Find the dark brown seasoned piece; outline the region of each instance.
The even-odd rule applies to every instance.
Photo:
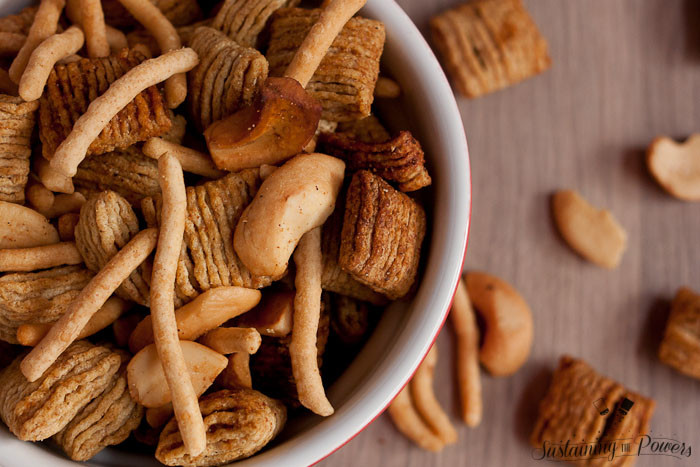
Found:
[[[87,267],[97,273],[130,241],[132,237],[139,232],[139,220],[128,201],[113,191],[104,191],[88,199],[81,209],[79,221],[75,229],[76,245]],[[115,293],[121,297],[148,307],[150,289],[148,281],[151,277],[143,272],[150,270],[150,264],[146,266],[138,266],[120,286]]]
[[[54,268],[36,272],[6,274],[0,278],[0,339],[10,343],[17,344],[16,332],[18,327],[24,324],[37,323],[52,323],[56,321],[62,316],[66,309],[92,277],[93,273],[81,265]]]
[[[271,15],[280,8],[296,6],[300,0],[225,0],[213,21],[212,27],[222,32],[239,44],[245,47],[256,47],[258,43],[258,36],[265,26]]]
[[[351,345],[359,343],[366,335],[369,329],[369,309],[366,304],[346,296],[335,294],[331,294],[331,315],[330,324],[334,332],[343,343],[347,345]]]
[[[38,107],[38,102],[24,102],[21,98],[0,94],[0,201],[12,202],[22,204],[24,200],[24,192],[28,177],[30,167],[31,145],[31,138],[35,123],[35,114]]]
[[[87,461],[106,447],[122,443],[139,425],[145,410],[132,399],[128,387],[124,365],[122,370],[113,376],[111,382],[101,394],[81,410],[77,414],[54,438],[68,456],[74,461]]]
[[[30,6],[23,9],[18,13],[13,15],[10,15],[0,18],[0,32],[16,33],[20,34],[27,35],[34,20],[34,17],[38,8],[37,6]]]
[[[202,18],[202,12],[197,0],[149,0],[161,10],[166,18],[175,26],[180,26],[192,23]],[[102,8],[104,13],[105,21],[109,24],[118,28],[125,28],[139,25],[135,18],[124,8],[118,0],[102,0]]]
[[[201,26],[193,34],[190,45],[199,55],[200,63],[188,73],[188,81],[190,109],[191,116],[199,128],[204,130],[213,122],[224,118],[234,113],[244,106],[251,105],[261,89],[268,75],[268,64],[264,56],[255,49],[241,46],[216,29]]]
[[[8,367],[0,373],[0,415],[5,423],[19,439],[27,441],[39,441],[53,436],[65,427],[80,411],[109,386],[122,361],[121,356],[106,347],[96,346],[86,341],[77,341],[68,347],[37,381],[29,383],[18,367],[25,355],[21,355]]]
[[[379,61],[383,51],[385,36],[384,26],[381,22],[355,16],[346,25],[334,41],[306,88],[310,94],[321,102],[323,109],[322,118],[331,121],[350,121],[359,119],[370,115],[374,89],[379,72]],[[298,8],[285,8],[277,11],[273,16],[270,27],[271,34],[268,51],[266,55],[269,62],[271,76],[281,76],[309,31],[320,15],[320,9],[311,10]]]
[[[584,361],[563,356],[553,376],[547,393],[540,403],[538,419],[531,435],[531,444],[541,450],[545,444],[555,447],[566,442],[587,443],[594,444],[599,441],[627,438],[639,440],[640,435],[647,433],[654,406],[654,401],[640,395],[631,393],[618,383],[599,374]],[[627,465],[633,457],[616,457],[613,462],[603,464],[618,466]],[[586,465],[600,465],[600,459],[586,459],[580,463]],[[557,457],[557,460],[575,461],[582,458],[567,458]],[[619,410],[624,410],[626,414],[622,414]]]
[[[322,230],[322,255],[323,260],[322,289],[379,305],[385,304],[388,300],[383,296],[353,278],[349,273],[342,270],[338,262],[344,213],[342,206],[337,206],[333,213],[324,224]]]
[[[507,87],[539,73],[549,68],[551,62],[547,49],[547,44],[520,0],[477,0],[463,4],[434,17],[431,21],[432,36],[436,46],[444,60],[445,67],[451,76],[458,91],[468,97],[475,97]]]
[[[421,246],[426,230],[426,221],[424,209],[408,196],[396,190],[381,178],[367,171],[362,170],[355,173],[348,188],[338,263],[342,269],[351,274],[355,279],[392,299],[398,299],[407,294],[416,278]]]
[[[419,142],[412,135],[409,131],[401,131],[394,139],[381,143],[366,143],[349,137],[341,133],[322,133],[320,139],[321,151],[344,160],[348,171],[368,170],[388,181],[397,183],[399,190],[405,192],[417,190],[431,184],[431,179],[425,166],[424,153]]]
[[[86,110],[91,102],[106,91],[110,84],[147,58],[140,51],[125,49],[117,55],[107,57],[84,59],[65,65],[56,65],[49,76],[47,84],[40,101],[39,124],[43,155],[47,160],[51,159],[56,149],[72,130],[75,123]],[[161,93],[156,86],[151,86],[142,92],[124,108],[115,115],[88,148],[87,155],[101,154],[118,149],[124,149],[136,143],[168,132],[172,124],[169,110],[165,107]]]
[[[295,380],[293,376],[289,351],[289,347],[291,343],[291,334],[281,338],[266,336],[262,336],[262,342],[257,352],[250,356],[250,369],[252,376],[253,387],[272,397],[282,400],[290,408],[300,407]],[[330,325],[330,304],[328,294],[322,294],[322,306],[316,341],[318,368],[322,368],[324,354],[328,340]]]
[[[215,287],[232,285],[250,288],[261,288],[272,284],[273,277],[253,275],[243,264],[233,248],[233,233],[241,213],[252,200],[261,182],[258,169],[246,169],[194,187],[187,187],[187,215],[183,245],[176,277],[176,296],[180,303],[187,303],[203,292]],[[161,201],[159,196],[143,200],[142,211],[149,227],[157,226],[159,221]]]
[[[165,465],[174,466],[206,466],[221,465],[251,456],[272,440],[282,429],[286,421],[286,409],[283,404],[257,391],[249,389],[230,389],[216,392],[201,398],[199,403],[207,434],[207,444],[204,452],[195,458],[190,457],[187,453],[174,418],[166,425],[161,434],[156,452],[156,458]]]
[[[680,372],[689,376],[700,379],[700,296],[686,287],[682,287],[677,293],[673,301],[670,315],[667,322],[665,334],[659,349],[659,357],[661,361],[674,368]]]

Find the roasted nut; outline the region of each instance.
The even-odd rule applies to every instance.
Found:
[[[24,102],[21,98],[0,94],[0,201],[12,202],[22,204],[24,200],[24,190],[27,183],[30,166],[31,146],[31,138],[35,123],[35,114],[38,107],[38,102]]]
[[[212,157],[218,168],[231,171],[256,167],[265,164],[276,165],[301,152],[316,132],[321,114],[321,108],[318,102],[306,92],[298,82],[291,78],[268,78],[254,103],[222,120],[216,121],[208,127],[204,134]]]
[[[64,313],[68,305],[76,298],[80,291],[92,278],[93,273],[81,266],[64,266],[37,272],[6,274],[0,277],[0,339],[10,343],[18,343],[16,338],[17,330],[22,324],[31,324],[52,323],[58,320]]]
[[[576,192],[572,190],[561,190],[554,194],[552,201],[552,206],[554,218],[560,233],[569,246],[584,258],[602,267],[610,269],[617,267],[627,246],[627,233],[608,210],[597,210]]]
[[[381,22],[355,16],[347,22],[340,33],[335,39],[306,87],[311,96],[319,100],[323,108],[322,118],[331,121],[350,121],[365,117],[370,114],[374,88],[379,72],[379,60],[383,50],[385,38],[385,29]],[[293,57],[312,27],[319,19],[321,10],[317,9],[286,8],[277,11],[273,16],[270,25],[270,40],[266,55],[270,65],[270,76],[281,76],[292,61]]]
[[[37,212],[29,208],[5,201],[0,201],[0,218],[4,219],[0,230],[0,249],[15,248],[24,248],[52,244],[60,241],[58,233],[54,227],[48,222],[46,218]]]
[[[665,334],[659,349],[659,357],[661,361],[674,368],[683,374],[700,379],[700,296],[687,287],[682,287],[678,291],[673,301],[670,315],[667,322]]]
[[[659,137],[653,140],[647,151],[647,164],[650,172],[661,186],[669,193],[677,198],[688,201],[700,201],[700,134],[694,134],[683,143],[678,143],[667,137]]]
[[[151,344],[138,352],[130,361],[127,368],[127,373],[129,388],[132,398],[140,404],[150,408],[160,407],[171,402],[171,395],[168,386],[165,382],[165,377],[155,344]],[[218,374],[226,367],[228,362],[227,358],[203,345],[189,341],[180,341],[180,343],[195,392],[200,395],[212,384]]]
[[[227,321],[251,309],[260,301],[261,293],[256,290],[233,286],[213,288],[203,293],[193,300],[175,311],[175,317],[178,329],[178,337],[182,340],[195,340],[208,331],[218,327]],[[149,315],[137,325],[129,340],[130,349],[134,354],[153,341],[153,334],[151,316]]]
[[[212,27],[226,34],[231,39],[244,47],[256,47],[258,36],[265,26],[270,16],[277,10],[281,8],[295,6],[300,0],[226,0],[219,10],[212,23]]]
[[[252,328],[236,327],[219,327],[206,333],[198,342],[222,354],[226,355],[236,353],[241,353],[254,354],[258,349],[261,342],[261,337],[257,330]]]
[[[341,133],[323,133],[320,138],[321,150],[346,162],[348,171],[368,170],[388,181],[397,183],[399,190],[405,192],[417,190],[431,184],[431,179],[425,167],[424,154],[419,142],[407,131],[402,131],[394,138],[386,142],[373,144],[351,139]]]
[[[126,440],[130,433],[137,428],[141,421],[144,412],[143,407],[135,403],[128,392],[126,377],[122,371],[113,377],[108,387],[96,398],[81,410],[77,414],[54,438],[68,456],[74,461],[87,461],[106,447],[119,444]]]
[[[649,429],[649,423],[656,405],[653,400],[626,390],[618,383],[600,375],[585,362],[563,355],[553,376],[547,393],[539,405],[539,416],[530,438],[531,444],[540,450],[548,444],[557,444],[565,440],[573,440],[584,445],[594,443],[605,445],[616,440],[629,439],[631,446],[630,452],[637,452],[638,444]],[[590,460],[587,465],[597,466],[611,465],[610,460],[604,457]],[[579,455],[568,457],[569,450],[557,460],[569,461],[573,462],[580,459]],[[618,406],[627,412],[624,418],[618,416]],[[623,456],[615,465],[628,465]],[[633,409],[629,411],[631,402]]]
[[[75,241],[75,228],[78,222],[80,217],[78,213],[67,213],[62,215],[58,219],[58,229],[60,240],[64,242],[69,241]]]
[[[255,328],[261,335],[275,337],[283,337],[288,335],[292,330],[292,323],[295,292],[281,290],[280,291],[266,292],[257,306],[239,317],[236,324],[241,327],[246,327]]]
[[[81,115],[85,113],[89,104],[108,89],[110,85],[132,68],[144,61],[146,57],[138,51],[125,49],[118,55],[100,58],[85,59],[65,65],[57,65],[51,73],[44,92],[40,100],[39,119],[40,136],[44,159],[51,160],[55,151],[71,132],[75,123]],[[118,149],[124,149],[137,142],[161,135],[169,130],[172,123],[160,92],[156,87],[152,86],[145,90],[112,118],[94,141],[90,144],[87,155],[100,154]]]
[[[331,294],[331,328],[343,343],[347,345],[352,345],[361,342],[366,336],[369,329],[369,309],[366,304],[342,295]]]
[[[20,356],[8,367],[0,373],[0,415],[15,436],[24,441],[39,441],[52,436],[61,430],[94,398],[103,392],[110,384],[121,363],[120,355],[104,347],[95,346],[85,341],[78,341],[69,346],[65,351],[38,380],[30,383],[20,371],[19,365],[25,355]]]
[[[392,79],[385,76],[379,76],[376,83],[374,91],[374,96],[378,98],[398,98],[401,94],[401,88],[397,82]]]
[[[485,323],[483,343],[480,350],[480,361],[489,371],[493,376],[504,376],[512,374],[522,366],[529,356],[533,339],[533,323],[531,310],[520,294],[507,283],[494,276],[479,272],[470,272],[465,275],[467,291],[477,311],[482,317]]]
[[[76,245],[87,267],[94,272],[100,271],[110,259],[132,239],[139,231],[139,222],[130,204],[123,198],[113,191],[104,191],[90,198],[81,209],[79,221],[75,229]],[[117,295],[125,299],[147,306],[149,302],[149,275],[144,272],[150,270],[150,265],[140,265],[121,285],[117,291]]]
[[[351,274],[353,278],[392,299],[403,297],[408,293],[416,278],[421,246],[426,230],[425,212],[414,200],[393,188],[381,178],[367,171],[357,171],[348,187],[338,263],[342,269]]]
[[[228,389],[236,389],[240,388],[247,389],[252,389],[252,376],[250,370],[250,354],[245,352],[235,352],[228,356],[228,365],[221,373],[217,380],[217,384]]]
[[[193,459],[186,453],[175,419],[171,420],[162,431],[156,452],[156,458],[165,465],[200,466],[220,465],[248,457],[261,449],[280,432],[286,420],[286,409],[281,403],[249,388],[217,391],[200,399],[200,406],[207,431],[207,446],[205,452]]]
[[[256,168],[226,175],[218,180],[212,181],[193,187],[187,187],[187,214],[185,234],[176,280],[176,307],[190,301],[206,290],[222,286],[237,286],[254,289],[265,287],[272,283],[272,277],[252,274],[240,260],[233,247],[233,235],[236,224],[244,209],[252,199],[260,184],[259,172]],[[142,203],[142,211],[149,226],[158,227],[161,199],[157,197],[145,199]]]
[[[479,0],[457,6],[433,18],[430,23],[433,40],[437,49],[443,57],[445,66],[452,78],[458,91],[469,97],[476,97],[509,86],[546,70],[552,64],[547,49],[547,44],[520,0]]]
[[[345,164],[341,160],[322,154],[300,154],[272,173],[262,184],[251,204],[246,208],[238,222],[234,237],[234,247],[243,263],[255,274],[263,275],[278,276],[284,273],[291,255],[303,234],[323,224],[334,208],[336,199],[342,183]]]

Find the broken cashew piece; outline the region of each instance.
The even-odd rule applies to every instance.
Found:
[[[553,195],[552,206],[554,218],[559,231],[566,242],[571,248],[584,258],[603,268],[612,269],[617,267],[626,248],[627,240],[627,233],[609,211],[595,208],[576,192],[572,190],[560,190]]]
[[[456,358],[458,387],[461,405],[461,416],[465,423],[472,428],[478,426],[482,420],[483,408],[479,361],[479,330],[477,325],[475,313],[469,298],[464,280],[460,278],[449,315],[451,320],[456,338],[457,353]]]
[[[466,276],[466,285],[468,294],[472,301],[476,310],[482,317],[485,323],[484,337],[482,346],[480,350],[480,361],[493,376],[505,376],[515,373],[525,362],[529,356],[533,340],[533,320],[531,311],[528,305],[519,293],[511,286],[497,277],[481,272],[468,272]]]
[[[647,151],[647,164],[650,172],[656,180],[668,193],[677,198],[687,201],[700,201],[700,133],[691,135],[684,143],[678,143],[667,137],[658,137],[653,140]]]
[[[261,344],[261,335],[257,330],[252,328],[230,327],[220,327],[207,332],[198,342],[224,355],[235,353],[243,353],[252,354],[256,353]]]
[[[425,358],[417,370],[410,383],[413,400],[416,409],[430,429],[440,438],[444,445],[452,444],[457,441],[457,433],[449,418],[440,405],[435,395],[433,387],[434,373],[438,357],[437,344],[433,344]]]
[[[284,273],[292,253],[303,235],[313,229],[322,225],[334,209],[336,200],[343,181],[345,165],[341,160],[327,155],[315,153],[297,155],[272,173],[261,185],[254,199],[242,214],[235,229],[234,240],[234,247],[242,262],[253,274],[277,277]]]
[[[252,377],[249,364],[250,362],[250,354],[243,352],[232,353],[228,358],[228,365],[221,374],[219,378],[218,383],[222,386],[229,389],[242,388],[252,389]]]
[[[422,448],[430,451],[437,452],[441,450],[444,446],[443,441],[429,429],[416,410],[412,401],[410,384],[407,384],[399,393],[388,408],[388,413],[398,430],[417,445]]]

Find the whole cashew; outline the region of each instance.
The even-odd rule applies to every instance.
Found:
[[[269,175],[262,184],[253,200],[240,217],[234,235],[234,248],[244,265],[253,273],[259,275],[279,276],[286,270],[288,261],[302,236],[307,232],[322,225],[334,209],[336,200],[343,181],[345,165],[342,160],[324,154],[315,153],[297,155]]]
[[[484,338],[480,351],[480,361],[493,376],[506,376],[514,373],[522,366],[529,356],[533,339],[533,322],[531,310],[528,305],[519,293],[507,283],[494,276],[480,272],[471,272],[466,274],[466,283],[468,292],[474,306],[485,322]]]

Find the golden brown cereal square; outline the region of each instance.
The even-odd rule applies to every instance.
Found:
[[[700,379],[700,296],[688,288],[684,287],[679,289],[673,301],[670,315],[667,322],[665,334],[659,350],[659,357],[661,361],[674,368],[680,372],[689,376]]]
[[[596,465],[617,466],[630,465],[635,459],[630,456],[615,457],[611,463],[607,459],[601,459],[594,449],[602,450],[613,441],[629,439],[631,444],[638,443],[641,435],[648,433],[650,421],[655,405],[653,400],[627,390],[620,384],[598,373],[584,361],[567,356],[560,358],[559,366],[554,373],[547,393],[539,405],[539,414],[530,441],[537,450],[534,455],[545,457],[549,460],[579,462],[583,465]],[[571,445],[586,446],[587,452],[566,450],[562,455],[557,447]],[[631,446],[631,452],[636,452],[636,448]]]
[[[300,0],[226,0],[219,10],[212,23],[212,27],[222,32],[232,40],[244,47],[256,47],[258,43],[258,36],[262,31],[271,15],[280,8],[296,6]]]
[[[540,73],[549,68],[551,63],[546,42],[520,0],[476,0],[453,8],[431,19],[431,28],[433,40],[458,91],[468,97],[477,97],[509,86]]]
[[[21,98],[0,94],[0,200],[22,204],[24,200],[24,192],[29,173],[31,150],[31,137],[35,122],[35,114],[38,107],[38,102],[24,102]]]
[[[400,298],[408,293],[416,278],[421,246],[426,230],[426,221],[424,209],[407,195],[396,190],[381,178],[368,171],[363,170],[355,173],[348,187],[338,263],[342,269],[349,273],[358,281],[383,294],[392,299]]]
[[[322,119],[333,121],[349,121],[361,119],[370,115],[374,89],[379,72],[379,63],[383,50],[385,39],[385,28],[382,22],[354,16],[344,27],[332,44],[306,88],[310,94],[321,102],[323,109]],[[298,8],[287,8],[276,11],[270,25],[270,44],[266,55],[269,62],[271,76],[281,76],[291,61],[307,34],[320,16],[320,10],[310,10]]]
[[[43,144],[42,151],[44,158],[50,160],[58,147],[72,130],[75,123],[81,115],[85,113],[90,103],[108,89],[109,85],[147,58],[141,52],[125,49],[117,55],[107,57],[84,59],[64,65],[56,65],[49,76],[45,90],[40,100],[39,121],[39,136]],[[169,110],[165,107],[161,93],[154,85],[142,92],[133,100],[113,117],[88,149],[87,155],[101,154],[118,149],[124,149],[136,143],[168,132],[172,124]]]

